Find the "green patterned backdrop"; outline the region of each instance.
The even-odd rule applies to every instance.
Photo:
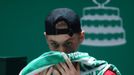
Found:
[[[37,57],[44,52],[49,51],[49,50],[46,43],[45,38],[43,34],[44,30],[44,20],[46,16],[52,9],[60,7],[65,7],[73,9],[76,12],[82,17],[83,8],[93,6],[97,5],[93,3],[92,0],[0,0],[0,55],[1,57],[14,56],[27,56],[29,61]],[[134,60],[134,52],[133,54],[134,47],[133,49],[134,43],[133,44],[134,40],[133,41],[134,35],[133,31],[134,25],[133,21],[134,13],[134,4],[133,6],[134,1],[132,0],[112,0],[106,5],[116,7],[120,9],[120,16],[123,20],[123,27],[126,33],[126,43],[122,45],[114,46],[101,47],[95,46],[89,46],[81,45],[79,49],[79,51],[87,52],[92,56],[93,56],[98,59],[103,59],[111,63],[116,65],[123,75],[134,75],[133,69],[134,65],[133,66]]]

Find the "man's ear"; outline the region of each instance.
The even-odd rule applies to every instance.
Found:
[[[44,32],[45,37],[46,36],[46,32]]]
[[[80,34],[80,43],[82,43],[85,37],[84,31],[83,30]]]
[[[45,31],[44,34],[45,38],[47,38],[47,35]]]

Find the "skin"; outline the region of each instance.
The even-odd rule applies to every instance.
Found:
[[[44,34],[46,38],[49,48],[54,51],[58,51],[68,53],[76,51],[80,44],[84,39],[84,32],[83,32],[76,34],[75,32],[75,35],[74,33],[72,37],[67,34],[53,35],[47,35],[44,31]],[[59,75],[80,75],[80,71],[79,64],[77,63],[72,63],[68,57],[64,58],[66,59],[66,62],[65,63],[61,63],[49,68],[46,70],[38,74],[39,75],[52,75],[50,74]]]
[[[83,38],[84,37],[82,37],[78,34],[74,34],[71,38],[69,35],[65,34],[60,34],[62,35],[46,35],[47,42],[50,49],[56,51],[54,50],[67,53],[71,53],[69,51],[71,50],[67,48],[71,47],[72,51],[76,51],[80,43],[82,42]],[[59,47],[55,47],[55,44],[59,45],[57,46]],[[68,47],[64,46],[66,45],[70,47]]]

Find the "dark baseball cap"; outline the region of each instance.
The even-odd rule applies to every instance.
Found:
[[[80,20],[79,16],[72,10],[68,8],[56,8],[58,9],[54,9],[47,17],[45,21],[45,30],[47,35],[52,35],[65,34],[69,34],[71,37],[74,33],[78,33],[82,31],[81,29]]]

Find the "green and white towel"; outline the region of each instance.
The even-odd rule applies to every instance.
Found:
[[[110,64],[109,64],[105,61],[101,60],[97,60],[94,58],[88,55],[88,53],[78,52],[71,53],[69,54],[65,54],[64,52],[50,51],[51,52],[47,52],[43,54],[29,63],[26,67],[23,68],[19,75],[34,75],[52,66],[62,62],[65,62],[64,56],[68,56],[72,62],[78,62],[80,65],[80,71],[81,69],[80,73],[82,73],[79,75],[103,75],[105,71],[109,69],[113,71],[118,75],[121,75],[119,71],[114,65]]]

